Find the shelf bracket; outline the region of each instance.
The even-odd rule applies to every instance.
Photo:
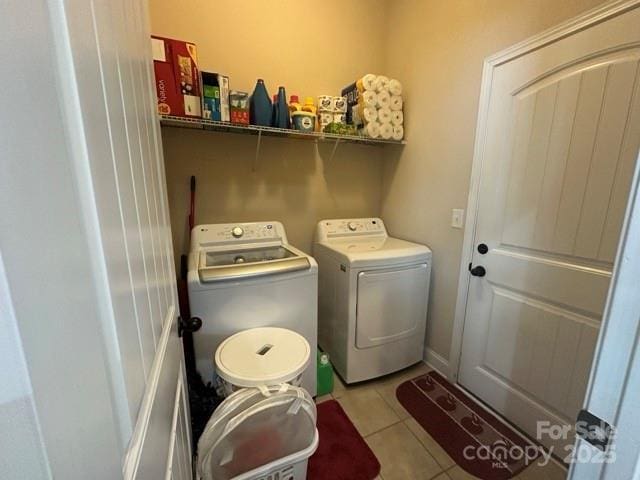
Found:
[[[338,137],[335,142],[330,156],[328,162],[330,163],[332,162],[338,147],[340,140]]]
[[[252,168],[252,172],[255,173],[257,168],[257,164],[258,162],[261,144],[261,136],[262,132],[263,131],[259,130],[258,135],[254,160]]]

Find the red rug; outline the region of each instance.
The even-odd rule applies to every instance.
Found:
[[[426,374],[401,384],[396,391],[397,399],[413,417],[464,470],[484,480],[504,480],[512,478],[533,462],[539,456],[539,448],[502,423],[498,418],[482,408],[471,398],[436,372],[432,371]]]
[[[319,433],[319,447],[309,461],[307,477],[310,480],[372,480],[380,473],[380,464],[375,456],[349,419],[338,402],[334,400],[329,400],[317,405],[317,426]]]

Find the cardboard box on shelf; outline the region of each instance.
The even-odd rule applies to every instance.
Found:
[[[230,97],[230,113],[231,123],[245,125],[249,125],[250,121],[249,114],[249,99],[250,97],[248,93],[234,90],[230,92],[229,99]]]
[[[184,41],[152,36],[152,49],[154,64],[158,112],[164,115],[169,115],[193,117],[201,117],[201,101],[200,76],[197,64],[197,50],[195,44]]]
[[[205,72],[201,72],[203,96],[202,97],[202,114],[203,118],[218,121],[230,122],[229,101],[229,77],[217,73]]]
[[[340,95],[346,99],[346,124],[353,124],[353,113],[352,111],[354,106],[357,105],[359,97],[359,91],[355,82],[343,88]]]

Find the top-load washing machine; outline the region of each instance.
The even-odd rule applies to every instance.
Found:
[[[389,237],[381,219],[377,218],[324,220],[317,225],[313,254],[319,264],[319,346],[330,355],[334,367],[347,383],[362,381],[391,373],[421,361],[423,357],[431,261],[431,250],[425,246]]]
[[[284,226],[278,222],[259,222],[253,223],[202,225],[194,227],[191,236],[191,248],[188,265],[188,286],[191,315],[202,318],[202,328],[193,335],[197,369],[205,382],[214,380],[214,356],[217,348],[228,337],[240,331],[256,327],[281,327],[295,331],[307,340],[311,349],[309,366],[303,374],[301,384],[312,396],[316,396],[317,294],[317,264],[313,258],[288,244]],[[255,352],[257,356],[272,346],[266,345]]]

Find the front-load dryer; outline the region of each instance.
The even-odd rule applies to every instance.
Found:
[[[219,345],[227,338],[240,331],[257,327],[281,327],[295,331],[307,340],[311,348],[310,363],[303,375],[301,384],[312,396],[316,395],[317,299],[317,264],[313,258],[288,244],[285,229],[280,222],[259,222],[227,224],[199,225],[192,230],[188,269],[189,302],[191,315],[203,319],[202,328],[193,335],[196,365],[205,382],[214,381],[214,356]]]
[[[319,299],[318,338],[320,347],[330,354],[334,367],[347,383],[359,382],[394,372],[423,360],[427,309],[431,263],[431,250],[425,246],[389,237],[381,219],[377,218],[324,220],[317,225],[313,254],[319,266]]]

